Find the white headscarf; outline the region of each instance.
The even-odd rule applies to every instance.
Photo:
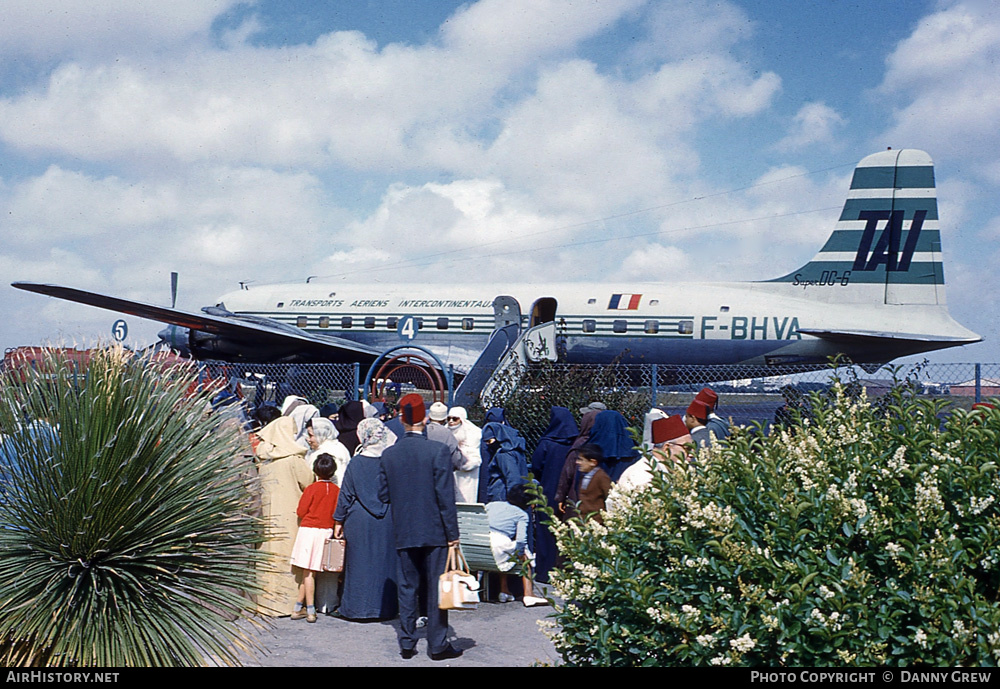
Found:
[[[661,409],[655,407],[650,409],[645,416],[643,434],[643,448],[648,451],[653,450],[652,435],[652,425],[654,421],[663,418],[668,418],[669,415]]]
[[[329,454],[335,459],[337,467],[333,480],[338,486],[342,484],[342,480],[351,456],[346,447],[338,439],[339,433],[331,420],[318,416],[310,420],[314,438],[318,441],[317,449],[308,451],[305,458],[311,469],[318,456],[325,453]]]
[[[448,412],[448,416],[461,419],[461,423],[457,426],[448,426],[455,436],[459,448],[466,459],[466,470],[470,471],[481,464],[480,446],[482,435],[482,430],[468,419],[467,410],[460,406],[454,406]]]
[[[290,411],[300,404],[306,404],[309,402],[304,398],[293,395],[288,395],[282,402],[280,409],[282,415],[288,415]]]
[[[339,433],[334,424],[330,419],[323,417],[315,417],[310,420],[314,437],[321,443],[327,440],[335,440],[339,437]]]
[[[293,406],[287,415],[295,422],[297,430],[296,441],[308,448],[307,435],[307,423],[312,419],[319,416],[319,410],[313,405],[306,403]]]
[[[386,427],[379,418],[367,418],[358,423],[357,432],[360,443],[354,454],[360,454],[370,457],[381,457],[384,450],[393,445],[397,439],[396,435]]]

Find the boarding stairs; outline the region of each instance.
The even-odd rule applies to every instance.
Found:
[[[482,407],[495,406],[510,390],[517,386],[524,371],[528,364],[544,360],[557,361],[555,322],[546,322],[522,331],[520,304],[513,297],[501,296],[494,299],[495,327],[490,339],[473,366],[455,391],[454,405],[469,407],[482,400]]]

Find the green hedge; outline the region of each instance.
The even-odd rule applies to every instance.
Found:
[[[995,665],[1000,655],[1000,559],[1000,512],[997,505],[1000,410],[943,413],[943,403],[917,399],[897,390],[874,406],[862,395],[846,395],[838,384],[829,398],[813,398],[812,417],[797,427],[765,437],[758,429],[737,429],[729,441],[702,452],[695,463],[658,470],[650,487],[619,498],[623,506],[601,524],[572,522],[555,527],[560,548],[571,563],[552,577],[564,603],[556,608],[548,631],[564,661],[571,665],[750,665],[754,666]]]

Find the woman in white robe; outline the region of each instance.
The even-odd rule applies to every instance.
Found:
[[[474,424],[468,420],[467,412],[464,407],[457,406],[451,408],[448,413],[448,427],[454,434],[461,452],[465,460],[461,468],[454,470],[456,498],[456,502],[473,503],[477,502],[479,482],[480,466],[482,462],[481,451],[482,430]]]

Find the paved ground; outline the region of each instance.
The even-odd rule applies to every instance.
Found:
[[[247,664],[269,667],[344,666],[384,667],[403,666],[508,667],[558,664],[558,657],[552,644],[541,632],[537,623],[551,613],[551,607],[525,608],[520,601],[505,604],[483,602],[476,611],[449,612],[450,638],[453,645],[465,652],[459,659],[434,662],[428,657],[426,643],[423,639],[417,645],[418,654],[410,660],[404,660],[399,656],[397,640],[398,621],[358,623],[321,615],[317,623],[311,624],[303,620],[293,621],[286,617],[275,620],[271,629],[259,635],[260,642],[267,650],[266,654]]]

